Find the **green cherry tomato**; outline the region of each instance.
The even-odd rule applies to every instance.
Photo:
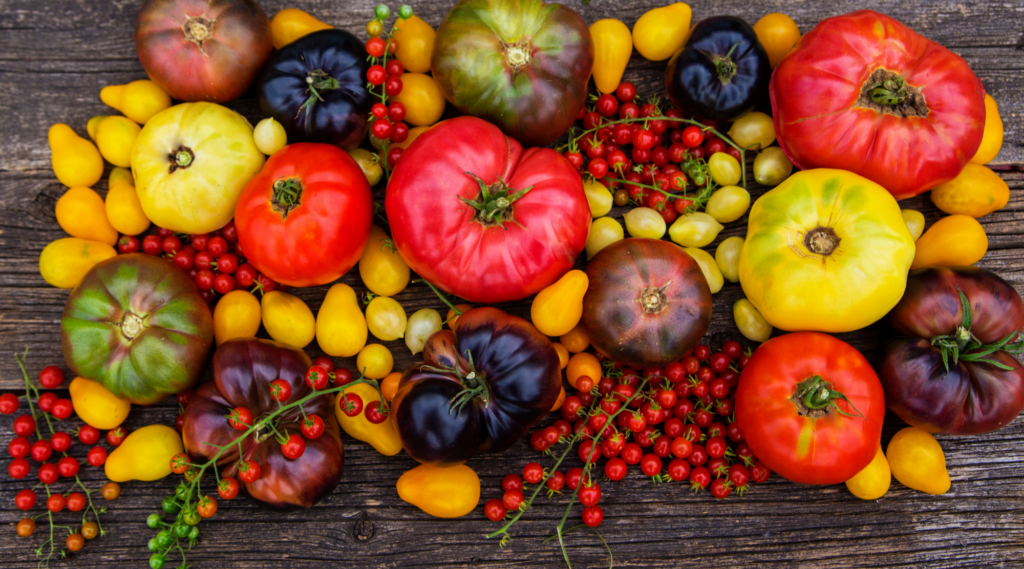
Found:
[[[195,526],[200,522],[201,518],[196,509],[191,508],[182,514],[182,520],[189,526]],[[187,537],[187,532],[185,536],[178,536],[181,537]]]
[[[199,534],[199,530],[198,526],[193,526],[190,531],[188,537],[189,541],[194,541],[198,538]]]
[[[156,540],[157,547],[161,550],[170,546],[174,538],[170,531],[166,530],[161,530],[154,539]]]
[[[175,537],[180,538],[187,538],[187,537],[192,527],[183,521],[178,521],[172,526],[172,530]]]
[[[157,538],[151,538],[148,542],[147,547],[151,552],[155,552],[159,549],[159,545],[156,539]]]
[[[388,6],[384,4],[378,4],[375,8],[375,15],[377,19],[382,21],[387,19],[390,15],[390,10]]]
[[[159,554],[154,554],[149,561],[149,565],[151,569],[163,569],[165,562],[164,556]]]
[[[158,514],[155,513],[148,516],[146,522],[147,526],[152,529],[156,529],[162,521],[162,517]]]
[[[408,19],[412,17],[414,12],[412,7],[408,5],[403,5],[400,7],[399,14],[400,18],[404,19]]]
[[[163,499],[162,503],[162,507],[163,511],[169,514],[176,514],[181,510],[181,506],[174,496],[168,496]]]
[[[175,494],[177,499],[181,501],[186,500],[190,496],[191,492],[190,487],[184,484],[181,484],[176,487]]]

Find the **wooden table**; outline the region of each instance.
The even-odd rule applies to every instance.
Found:
[[[954,483],[947,494],[936,497],[909,490],[895,482],[884,499],[867,503],[851,496],[844,486],[808,487],[774,477],[742,497],[718,501],[706,494],[693,496],[682,485],[654,485],[634,470],[623,483],[604,483],[602,533],[614,553],[616,566],[644,567],[663,566],[1019,566],[1024,563],[1024,489],[1022,482],[1024,421],[1019,420],[998,433],[970,438],[940,437]],[[33,375],[46,365],[63,365],[57,323],[68,292],[47,286],[38,274],[37,257],[46,243],[64,236],[54,217],[54,203],[64,190],[51,171],[45,131],[54,122],[67,122],[83,134],[88,117],[112,112],[98,100],[99,88],[145,77],[134,51],[133,26],[141,0],[0,0],[0,129],[4,139],[0,162],[0,347],[0,390],[18,389],[21,381],[12,353],[29,348],[28,364]],[[557,545],[541,543],[560,519],[566,498],[544,500],[513,528],[514,541],[504,549],[483,536],[498,526],[483,519],[482,506],[461,520],[435,520],[397,498],[394,482],[415,463],[405,455],[386,458],[347,437],[343,481],[335,492],[311,510],[279,515],[259,508],[248,497],[221,503],[217,516],[201,525],[202,537],[188,559],[196,567],[462,567],[563,566]],[[1024,164],[1024,3],[989,0],[963,2],[883,0],[869,3],[964,56],[999,104],[1007,135],[998,162]],[[149,556],[145,543],[155,534],[143,524],[178,481],[173,476],[156,483],[124,483],[122,495],[102,518],[108,534],[55,566],[96,567],[125,562],[144,567]],[[998,272],[1024,293],[1024,173],[1003,172],[1013,191],[1008,207],[983,219],[991,249],[979,265]],[[753,22],[769,11],[786,11],[805,32],[825,17],[864,7],[864,3],[726,0],[692,2],[695,18],[733,13]],[[44,532],[25,540],[15,536],[13,524],[24,516],[13,508],[15,492],[33,484],[14,480],[0,474],[0,565],[10,568],[35,567],[32,551]],[[374,3],[369,0],[259,0],[269,15],[294,6],[362,37]],[[500,496],[500,478],[538,457],[523,441],[501,456],[480,455],[468,463],[481,474],[483,500]],[[587,7],[573,3],[589,22],[615,16],[630,26],[645,10],[661,3],[653,0],[596,1]],[[593,533],[573,532],[566,544],[575,567],[607,567],[608,555]],[[730,284],[715,297],[712,341],[737,336],[729,306],[742,295],[738,285]],[[625,79],[635,82],[643,95],[663,94],[663,67],[635,54]],[[148,408],[135,407],[126,424],[128,430],[154,423],[171,424],[178,410],[171,400]],[[441,305],[427,288],[415,284],[396,297],[408,311]],[[870,355],[885,333],[879,326],[842,337]],[[414,2],[415,12],[436,27],[451,2]],[[941,216],[925,195],[903,203],[924,212],[929,224]],[[229,105],[256,122],[259,112],[251,95]],[[316,312],[327,287],[297,291]],[[390,343],[399,370],[414,360],[401,342]],[[13,437],[10,417],[0,419],[0,442]],[[883,436],[884,444],[903,423],[890,415]],[[745,226],[734,222],[718,238],[745,234]],[[102,480],[102,471],[86,467],[83,476],[95,485]],[[502,307],[528,317],[528,301]],[[350,273],[343,281],[362,291],[358,276]],[[64,511],[57,519],[70,524],[78,516]],[[5,472],[10,459],[3,453],[0,472]]]

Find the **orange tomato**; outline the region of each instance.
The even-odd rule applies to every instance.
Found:
[[[389,402],[393,399],[397,392],[399,382],[402,376],[402,372],[393,372],[384,377],[380,384],[380,391],[385,401]]]
[[[560,369],[566,369],[569,359],[569,352],[563,344],[556,342],[552,343],[558,355],[560,364]]]
[[[602,370],[600,361],[592,354],[584,352],[580,352],[571,357],[567,366],[566,375],[570,384],[575,388],[577,379],[582,376],[589,376],[596,383],[602,378]]]
[[[566,396],[566,392],[565,391],[564,386],[562,386],[558,397],[555,403],[551,409],[551,412],[555,412],[559,410],[563,403]]]
[[[449,328],[454,329],[459,316],[453,309],[449,309],[446,318]],[[463,313],[474,307],[468,304],[459,304],[454,307]]]
[[[576,353],[583,352],[590,344],[589,338],[581,322],[569,332],[560,337],[561,344],[571,353]]]

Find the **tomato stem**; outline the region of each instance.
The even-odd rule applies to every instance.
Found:
[[[997,351],[1004,351],[1010,354],[1018,354],[1024,351],[1024,338],[1019,331],[1013,331],[998,341],[990,344],[983,344],[971,331],[973,320],[971,305],[963,292],[957,287],[962,313],[962,321],[953,334],[933,337],[930,341],[932,345],[939,349],[946,372],[949,372],[949,361],[951,357],[954,365],[961,361],[972,362],[981,361],[1005,371],[1012,370],[1010,366],[986,357]]]
[[[833,384],[824,380],[820,375],[814,375],[798,383],[796,390],[791,399],[797,406],[800,414],[816,418],[825,414],[829,410],[834,410],[842,415],[851,417],[858,416],[867,420],[864,416],[842,392],[835,390]],[[858,415],[854,415],[846,412],[838,408],[837,400],[845,401]]]

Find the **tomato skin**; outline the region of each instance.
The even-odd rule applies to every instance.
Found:
[[[757,349],[742,372],[736,394],[736,420],[747,444],[756,456],[772,470],[795,482],[811,484],[836,484],[852,478],[872,461],[879,445],[885,408],[882,386],[867,360],[852,346],[829,335],[813,332],[798,332],[770,339]],[[833,409],[821,411],[821,417],[799,415],[797,404],[791,401],[798,383],[816,375],[833,384],[834,390],[844,393],[852,405],[837,399],[838,409],[855,416],[846,416]]]
[[[549,286],[573,266],[588,237],[591,214],[581,178],[568,161],[556,151],[541,148],[525,149],[516,141],[503,135],[497,127],[475,117],[461,117],[445,121],[425,132],[404,153],[389,182],[385,203],[394,242],[410,269],[447,292],[472,302],[495,303],[521,299]],[[490,185],[500,178],[511,188],[531,190],[511,203],[513,221],[487,227],[475,219],[475,210],[460,200],[478,200],[481,185],[465,173],[471,172]]]
[[[925,38],[896,20],[868,9],[824,20],[803,36],[774,72],[769,90],[779,144],[796,167],[802,170],[824,167],[848,170],[880,183],[898,199],[914,196],[956,177],[966,162],[972,158],[981,144],[985,119],[984,87],[964,60],[941,45]],[[881,68],[902,76],[908,85],[919,89],[928,109],[927,116],[900,117],[857,104],[874,71]],[[799,97],[784,95],[799,90]]]
[[[334,281],[354,266],[363,252],[370,233],[373,209],[370,188],[359,166],[348,153],[332,145],[320,143],[299,143],[287,146],[269,159],[262,170],[246,185],[236,207],[235,220],[240,243],[250,263],[274,281],[292,286],[314,286]],[[298,203],[282,214],[282,202],[275,197],[275,184],[285,179],[297,180],[301,187]]]

